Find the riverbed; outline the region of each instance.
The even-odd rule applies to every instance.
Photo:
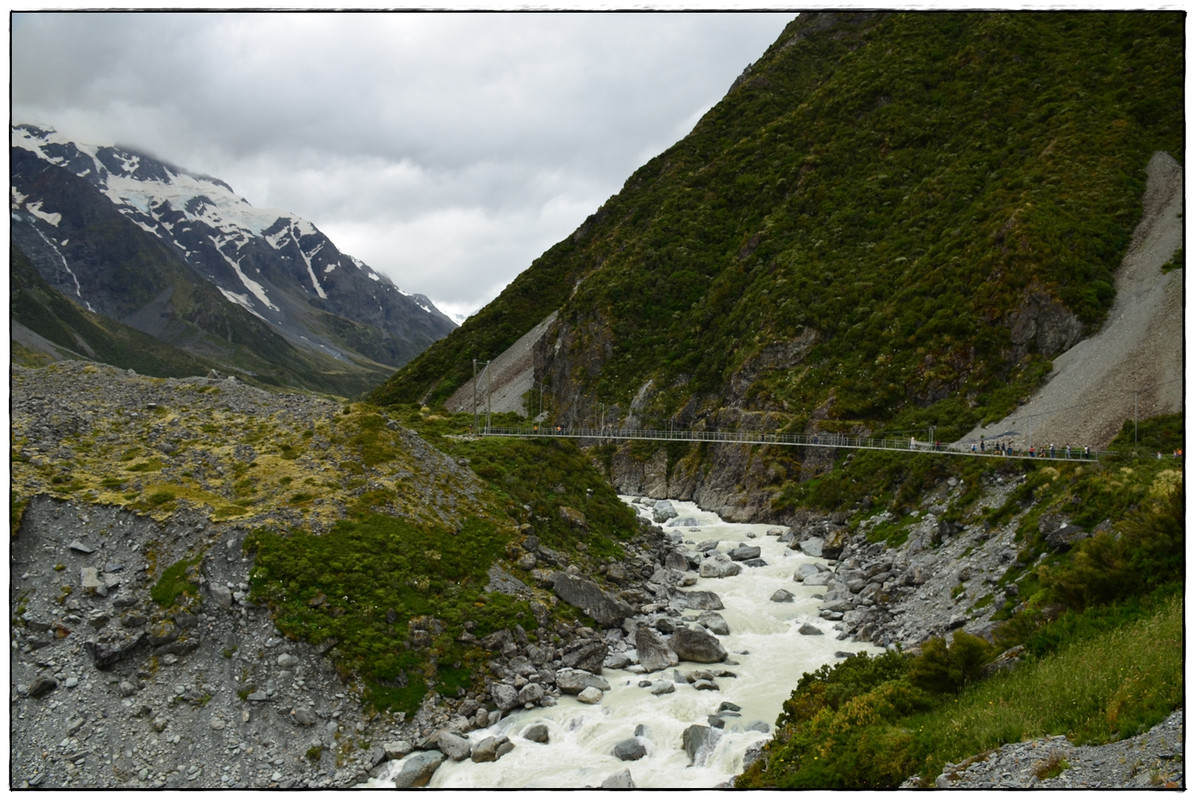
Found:
[[[470,741],[507,735],[515,749],[495,762],[446,761],[432,777],[432,788],[594,788],[627,769],[636,788],[712,788],[729,783],[742,769],[744,755],[752,745],[767,740],[783,704],[802,674],[841,659],[845,653],[880,651],[869,644],[839,640],[832,624],[819,617],[821,587],[805,587],[792,579],[801,562],[819,561],[779,542],[775,525],[729,523],[689,502],[672,501],[678,515],[662,525],[667,532],[681,534],[683,549],[693,551],[702,543],[717,540],[724,554],[740,544],[760,546],[764,565],[744,567],[738,576],[700,579],[686,590],[714,591],[726,606],[718,611],[731,631],[719,638],[730,657],[721,665],[680,662],[677,666],[645,675],[636,664],[627,669],[605,669],[601,675],[611,687],[597,704],[587,705],[573,696],[563,695],[555,706],[515,712],[490,727],[469,733]],[[686,729],[694,725],[708,726],[726,702],[738,708],[722,714],[715,742],[691,760],[681,741]],[[625,762],[614,755],[614,746],[634,737],[646,752],[639,759]],[[698,689],[686,676],[701,669],[713,672],[717,689]],[[549,743],[539,744],[522,735],[536,724],[546,725]],[[624,497],[640,515],[650,518],[651,504]],[[781,588],[794,595],[790,602],[777,602],[771,598]],[[672,682],[676,691],[654,695],[662,680]],[[393,786],[386,775],[371,784]],[[694,621],[700,612],[689,610],[683,616]]]

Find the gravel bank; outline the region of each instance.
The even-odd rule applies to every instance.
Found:
[[[1182,245],[1183,167],[1166,153],[1157,153],[1147,167],[1148,182],[1143,202],[1143,216],[1116,277],[1116,298],[1102,330],[1056,357],[1049,382],[1023,406],[1001,421],[974,429],[959,441],[968,443],[984,437],[1010,441],[1020,450],[1032,444],[1102,448],[1117,434],[1125,420],[1183,410],[1183,269],[1162,273],[1162,268]]]

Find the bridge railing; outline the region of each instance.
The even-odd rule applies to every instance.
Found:
[[[1085,455],[1081,449],[1072,448],[1068,456],[1065,449],[1055,449],[1053,457],[1045,449],[1031,455],[1027,449],[1008,453],[996,449],[992,444],[966,443],[948,443],[925,441],[914,438],[863,437],[821,432],[816,434],[776,433],[753,431],[725,431],[662,429],[636,429],[605,427],[540,426],[530,425],[513,427],[488,427],[479,432],[484,436],[535,438],[550,438],[554,437],[599,440],[648,440],[726,443],[753,445],[771,445],[923,452],[998,458],[1007,457],[1065,460],[1097,459],[1108,451],[1091,451]]]

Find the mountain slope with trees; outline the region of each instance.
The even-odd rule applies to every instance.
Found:
[[[1157,150],[1182,154],[1182,15],[1163,13],[1048,13],[817,13],[800,15],[686,138],[646,164],[570,237],[546,251],[496,300],[370,395],[377,403],[441,402],[470,376],[472,358],[491,359],[555,310],[560,313],[537,354],[535,375],[555,421],[593,425],[600,409],[622,423],[700,427],[766,426],[790,431],[935,429],[945,439],[1004,416],[1042,382],[1054,357],[1099,328],[1114,299],[1114,276],[1140,214],[1146,164]],[[801,463],[777,463],[786,480],[803,477]]]

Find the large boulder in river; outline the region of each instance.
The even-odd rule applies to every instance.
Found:
[[[729,577],[740,574],[743,568],[724,554],[715,554],[714,556],[704,559],[698,567],[699,575],[704,578],[718,578]]]
[[[727,652],[715,636],[703,630],[685,627],[677,629],[669,639],[669,646],[681,660],[702,663],[712,663],[724,661],[727,657]]]
[[[395,788],[417,788],[425,786],[429,783],[434,773],[445,759],[445,754],[435,750],[416,752],[404,759],[401,763],[399,771],[395,778]]]
[[[452,731],[444,730],[438,733],[436,737],[436,744],[439,750],[454,761],[463,761],[471,756],[471,746],[468,739]]]
[[[552,580],[553,590],[558,598],[589,615],[600,625],[607,627],[617,627],[628,617],[634,615],[634,610],[629,604],[607,594],[594,582],[582,577],[561,572],[555,575]]]
[[[698,616],[697,621],[711,632],[717,635],[730,635],[730,630],[725,618],[721,615],[714,611],[706,611]]]
[[[647,753],[645,746],[640,742],[638,738],[630,738],[621,741],[616,744],[612,751],[613,755],[621,761],[635,761],[644,757]]]
[[[640,664],[648,673],[659,671],[676,665],[679,661],[677,654],[669,647],[663,637],[646,625],[638,625],[635,636],[635,643]]]
[[[761,550],[760,546],[739,544],[739,546],[731,550],[728,555],[732,561],[741,562],[761,557]]]
[[[652,520],[658,524],[662,523],[679,515],[672,503],[667,500],[660,500],[655,503],[652,510]]]
[[[687,592],[676,592],[674,596],[679,601],[683,603],[685,608],[696,610],[708,610],[712,611],[721,610],[725,607],[719,595],[712,591],[696,590]]]
[[[610,690],[610,685],[606,680],[597,675],[585,671],[565,668],[557,671],[556,676],[556,684],[562,693],[575,695],[580,694],[584,689],[592,687],[604,692]]]
[[[794,580],[800,582],[804,581],[808,578],[818,574],[829,571],[826,567],[819,563],[815,562],[804,562],[799,565],[794,574]]]
[[[682,745],[692,764],[697,765],[703,764],[721,735],[720,731],[709,726],[699,725],[691,725],[682,733]]]

